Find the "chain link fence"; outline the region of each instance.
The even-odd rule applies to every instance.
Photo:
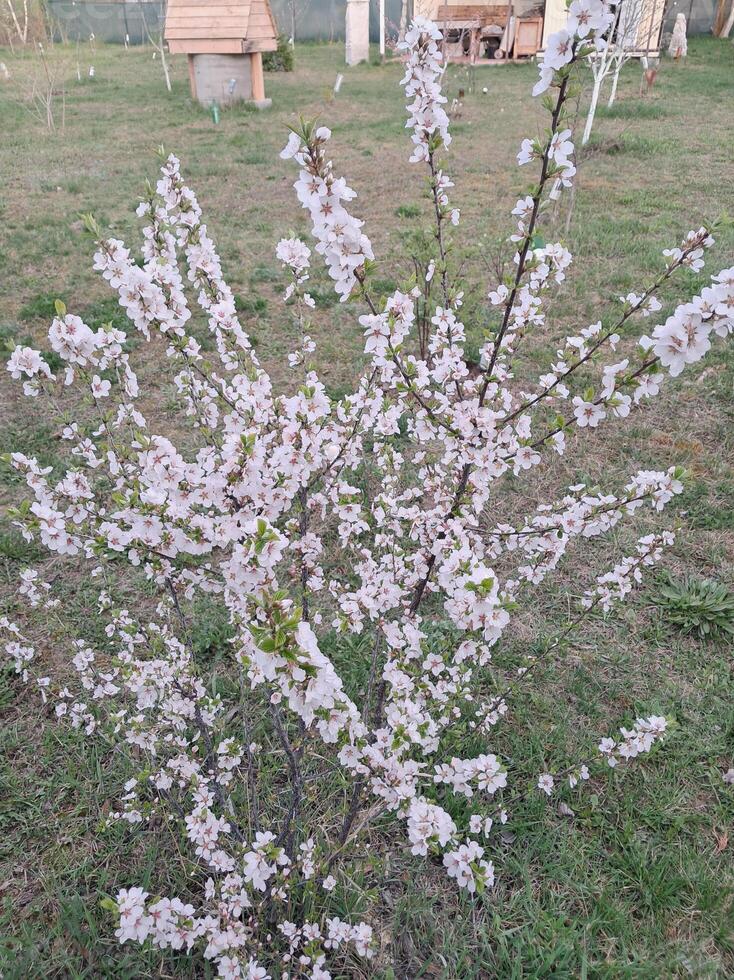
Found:
[[[668,37],[672,32],[677,14],[682,13],[687,17],[687,35],[710,33],[712,29],[717,7],[717,0],[670,0],[666,10],[664,22],[664,34]]]
[[[45,0],[58,38],[71,41],[86,40],[93,34],[97,40],[118,43],[140,44],[147,42],[147,29],[154,36],[162,30],[165,13],[165,0]],[[295,34],[298,41],[344,41],[346,0],[270,0],[280,32],[288,37],[292,34],[295,13]],[[669,36],[677,13],[682,12],[687,16],[689,34],[710,32],[715,14],[717,0],[671,0],[665,15],[665,31]],[[401,0],[386,0],[386,19],[389,35],[396,35],[401,13]],[[374,0],[370,6],[370,33],[372,42],[378,39],[378,3]]]
[[[345,34],[346,0],[271,0],[271,7],[278,23],[280,31],[288,37],[292,36],[295,10],[295,35],[297,40],[312,40],[329,41],[344,40]],[[385,0],[385,14],[389,34],[397,35],[401,11],[401,0]],[[370,3],[370,37],[373,42],[377,42],[379,37],[379,17],[377,0]]]
[[[56,36],[60,39],[74,42],[88,40],[92,35],[99,41],[115,43],[142,44],[148,41],[148,31],[154,37],[162,32],[165,15],[165,0],[76,0],[46,0],[51,22]]]
[[[93,34],[97,40],[116,43],[142,44],[147,41],[146,25],[152,36],[160,32],[165,16],[165,0],[46,0],[48,9],[57,37],[68,41],[86,40]],[[344,41],[346,0],[271,0],[271,6],[281,33],[288,37],[292,35],[295,14],[295,36],[298,41]],[[386,0],[386,21],[391,34],[396,34],[401,12],[401,0]],[[370,8],[370,34],[373,41],[378,41],[378,6],[376,0]]]

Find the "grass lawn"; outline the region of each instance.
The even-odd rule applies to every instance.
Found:
[[[677,720],[670,737],[650,756],[562,797],[573,817],[533,793],[517,807],[495,854],[499,884],[481,903],[457,895],[441,870],[385,843],[400,832],[378,824],[354,882],[382,945],[371,975],[387,978],[722,977],[734,975],[734,787],[723,784],[722,773],[734,764],[734,683],[731,642],[684,635],[654,606],[654,576],[620,612],[594,623],[542,669],[494,749],[536,773],[588,755],[599,739],[640,714],[663,713]],[[417,168],[409,167],[398,64],[350,69],[337,98],[330,94],[344,54],[341,45],[299,47],[295,73],[265,76],[274,108],[262,114],[243,108],[223,112],[219,124],[189,99],[185,61],[174,58],[171,95],[149,51],[87,46],[52,53],[66,79],[64,131],[49,135],[27,99],[39,67],[31,57],[0,50],[12,77],[0,83],[0,346],[30,338],[41,347],[58,297],[92,326],[125,319],[107,286],[91,267],[92,244],[78,215],[90,211],[110,234],[138,246],[136,207],[147,178],[155,179],[159,143],[180,156],[184,174],[195,189],[260,359],[279,383],[294,331],[279,299],[285,281],[273,253],[282,235],[309,232],[292,193],[293,167],[277,158],[291,123],[316,115],[333,130],[332,154],[338,172],[347,174],[378,259],[377,290],[386,292],[411,271],[410,242],[416,226],[429,223],[424,184]],[[158,828],[98,832],[98,824],[129,774],[105,746],[60,726],[9,669],[0,671],[0,977],[208,977],[197,960],[118,945],[100,898],[132,883],[185,896],[191,866],[183,842]],[[622,294],[643,285],[662,269],[662,250],[725,209],[734,210],[734,45],[695,37],[684,65],[664,62],[652,96],[638,98],[639,67],[626,67],[615,107],[599,111],[591,145],[581,158],[572,221],[566,232],[567,204],[545,227],[575,254],[573,272],[554,301],[543,335],[529,339],[519,367],[535,374],[565,335],[600,318]],[[684,464],[689,474],[677,542],[665,563],[672,576],[713,577],[734,589],[734,347],[730,339],[628,420],[605,429],[604,441],[581,438],[541,485],[521,478],[509,483],[530,509],[579,478],[614,489],[634,470]],[[519,142],[545,122],[529,96],[537,68],[512,65],[477,70],[473,93],[465,68],[449,71],[449,96],[465,91],[447,167],[457,184],[452,198],[463,213],[455,244],[472,284],[467,296],[468,333],[478,346],[485,319],[484,299],[510,228],[509,211],[529,177],[514,165]],[[315,276],[316,338],[322,376],[335,395],[353,378],[362,345],[358,303],[338,304],[325,276]],[[64,459],[57,428],[1,371],[0,451],[23,451],[61,469]],[[519,614],[498,668],[511,673],[529,650],[561,625],[580,589],[577,572],[566,566],[538,602]],[[16,477],[0,472],[0,585],[6,611],[15,615],[18,572],[32,564],[53,580],[58,564],[15,532],[5,512],[25,494]],[[64,610],[78,636],[99,637],[93,581],[81,574],[63,583]],[[649,513],[582,555],[585,579],[612,564],[651,523]],[[227,625],[204,607],[197,620],[197,646],[203,661],[227,676]],[[152,427],[165,424],[176,399],[167,377],[145,410]],[[727,226],[709,256],[708,273],[734,263],[734,228]],[[663,296],[669,300],[700,288],[705,277],[686,272]],[[67,646],[37,637],[51,666],[63,672]],[[362,652],[326,637],[329,653],[343,669]],[[160,372],[152,359],[140,372],[149,384]],[[284,761],[273,748],[273,780]]]

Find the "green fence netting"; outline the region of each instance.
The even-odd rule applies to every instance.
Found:
[[[159,32],[164,17],[165,3],[161,0],[46,0],[50,15],[57,28],[57,36],[73,41],[87,39],[93,34],[98,40],[119,43],[141,44],[146,42],[146,24],[152,34]],[[270,0],[281,33],[291,36],[295,1],[296,40],[340,41],[344,39],[346,0]],[[689,34],[710,32],[717,0],[671,0],[666,10],[665,31],[670,33],[677,13],[686,13]],[[401,12],[401,0],[386,0],[386,18],[389,35],[396,36]],[[378,0],[372,0],[370,7],[370,33],[372,42],[378,40]]]
[[[88,39],[92,34],[97,40],[118,43],[141,44],[147,40],[146,25],[152,34],[159,32],[164,17],[165,3],[160,0],[46,0],[49,12],[59,37],[73,41]],[[296,40],[336,41],[344,39],[346,0],[295,0]],[[272,9],[281,33],[291,36],[294,10],[292,0],[272,0]],[[400,17],[401,0],[386,0],[386,19],[389,31],[396,35]],[[378,40],[378,6],[376,0],[370,6],[370,32],[373,42]]]

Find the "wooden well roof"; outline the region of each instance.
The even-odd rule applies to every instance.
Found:
[[[203,53],[232,54],[272,51],[277,49],[277,29],[268,0],[168,0],[165,29],[165,36],[171,52],[195,54]]]

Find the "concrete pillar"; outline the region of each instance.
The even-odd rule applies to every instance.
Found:
[[[346,64],[355,65],[369,60],[369,0],[347,0],[346,9]]]

